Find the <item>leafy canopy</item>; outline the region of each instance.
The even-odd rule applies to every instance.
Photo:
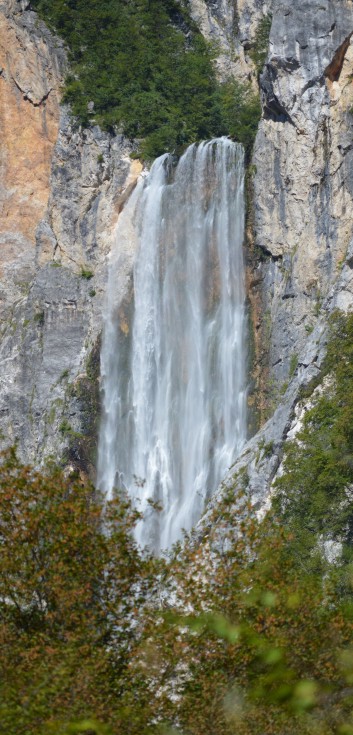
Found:
[[[120,497],[103,507],[92,487],[74,477],[66,478],[60,470],[53,468],[42,474],[17,462],[14,452],[8,452],[2,459],[0,476],[0,718],[2,731],[10,735],[36,735],[49,732],[52,724],[56,735],[60,732],[55,726],[55,721],[94,716],[104,720],[108,713],[111,725],[119,718],[119,694],[123,687],[131,649],[141,630],[140,616],[151,594],[157,577],[156,562],[140,555],[131,533],[137,517],[127,501]]]
[[[337,597],[334,581],[327,575],[324,585],[321,576],[304,570],[292,552],[292,537],[271,516],[261,523],[254,519],[251,505],[237,487],[240,483],[236,477],[234,486],[209,519],[209,532],[201,542],[185,542],[170,571],[169,611],[159,611],[146,627],[130,670],[133,685],[130,691],[136,691],[137,683],[144,676],[144,688],[140,688],[135,714],[143,722],[157,718],[184,735],[305,735],[351,734],[352,691],[348,685],[352,680],[352,661],[353,623],[352,608]]]
[[[138,550],[131,534],[138,515],[121,495],[104,507],[91,486],[54,468],[42,474],[19,464],[12,451],[3,456],[0,471],[0,723],[6,735],[155,735],[177,732],[187,735],[313,735],[351,735],[353,617],[351,605],[338,597],[334,580],[303,569],[292,552],[292,537],[270,516],[262,524],[254,519],[244,491],[237,489],[238,480],[211,517],[211,534],[197,543],[187,539],[170,560],[157,560]]]
[[[247,146],[251,144],[256,131],[259,117],[259,105],[249,87],[233,83],[219,84],[216,77],[211,49],[189,16],[185,3],[174,0],[68,0],[33,0],[33,6],[67,43],[70,51],[71,70],[66,82],[64,99],[71,104],[73,112],[84,126],[94,121],[106,128],[118,128],[131,138],[144,139],[140,149],[145,157],[153,157],[167,151],[180,150],[191,142],[229,134]]]

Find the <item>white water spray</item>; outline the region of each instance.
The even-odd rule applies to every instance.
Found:
[[[190,529],[201,516],[206,501],[221,481],[242,447],[246,432],[244,278],[242,248],[244,233],[244,167],[242,146],[223,138],[189,147],[175,168],[172,156],[167,154],[156,160],[148,175],[140,178],[118,221],[114,248],[111,255],[101,361],[103,412],[99,446],[98,485],[110,498],[114,487],[125,487],[145,516],[137,528],[137,539],[158,551],[169,546],[181,536],[182,529]],[[133,239],[137,249],[130,304],[117,304],[117,285],[120,251]],[[162,511],[157,512],[148,504],[148,498],[162,505]]]

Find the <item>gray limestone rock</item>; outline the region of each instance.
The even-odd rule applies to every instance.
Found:
[[[260,20],[271,12],[272,0],[265,1],[261,0],[232,0],[189,0],[189,9],[193,18],[199,27],[205,38],[215,44],[218,49],[217,60],[217,67],[221,79],[226,79],[232,75],[242,82],[252,81],[254,88],[256,88],[256,71],[249,52],[254,44]]]
[[[96,355],[94,375],[88,376],[88,365],[99,341],[102,326],[107,262],[115,221],[124,199],[122,193],[132,186],[141,167],[129,159],[131,144],[120,136],[113,137],[97,128],[84,132],[74,128],[65,110],[61,120],[58,140],[52,162],[51,191],[46,218],[38,224],[36,240],[36,272],[29,285],[29,293],[14,306],[11,322],[7,325],[1,344],[2,374],[0,388],[0,411],[4,417],[3,428],[6,443],[17,442],[22,458],[38,464],[50,456],[68,458],[73,444],[85,436],[84,415],[86,409],[84,393],[75,391],[83,382],[95,398],[92,409],[95,414],[95,441],[97,437],[99,360]],[[132,253],[126,253],[122,260],[121,299],[130,281]],[[89,465],[94,477],[94,446],[90,456],[76,457],[76,463],[84,469]]]
[[[54,79],[56,91],[67,65],[63,46],[29,8],[28,3],[14,1],[10,4],[0,2],[0,49],[8,58],[7,70],[1,78],[6,94],[4,115],[0,119],[6,156],[3,168],[3,195],[0,199],[0,298],[4,306],[0,320],[2,332],[0,344],[0,411],[3,444],[17,443],[20,458],[39,465],[49,457],[73,463],[85,472],[88,468],[93,478],[99,414],[99,340],[102,326],[107,262],[117,217],[142,168],[140,162],[130,160],[133,145],[120,135],[105,134],[97,127],[84,131],[75,124],[66,108],[51,105],[50,131],[45,130],[46,100]],[[17,151],[18,132],[8,123],[7,111],[18,110],[18,92],[23,110],[30,109],[23,135],[25,151]],[[122,254],[121,299],[130,283],[132,252]],[[34,168],[35,186],[27,184]],[[46,153],[39,157],[37,152],[44,144]],[[34,192],[38,200],[32,205]]]
[[[353,118],[350,112],[353,100],[353,90],[350,80],[353,58],[351,39],[353,31],[353,5],[345,0],[303,2],[281,1],[275,3],[267,64],[260,79],[263,113],[253,155],[255,243],[264,252],[259,268],[262,287],[260,310],[270,324],[267,353],[271,377],[277,386],[288,380],[291,361],[303,349],[308,335],[315,325],[323,302],[339,275],[352,235],[352,152]]]

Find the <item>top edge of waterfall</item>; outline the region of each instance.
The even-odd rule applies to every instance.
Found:
[[[242,144],[236,141],[231,140],[228,136],[224,136],[203,140],[190,144],[185,150],[179,158],[179,160],[185,156],[189,152],[194,149],[201,150],[206,148],[210,148],[216,145],[222,147],[232,148],[236,150],[240,153],[244,153],[244,148]]]
[[[194,150],[198,153],[206,152],[215,147],[221,149],[233,150],[239,157],[243,161],[245,154],[244,148],[242,144],[236,141],[231,140],[228,136],[222,136],[207,140],[203,140],[192,144],[185,150],[178,160],[181,161],[186,157]]]
[[[222,136],[209,139],[203,140],[192,143],[184,150],[182,154],[178,156],[173,152],[167,152],[156,158],[152,164],[150,170],[145,169],[141,176],[147,176],[152,171],[163,168],[166,165],[174,160],[176,166],[191,154],[193,151],[202,152],[206,151],[215,146],[223,148],[233,149],[238,154],[240,161],[244,161],[245,151],[243,146],[239,141],[234,141],[227,136]]]
[[[221,136],[207,140],[203,140],[192,144],[188,147],[180,157],[180,159],[192,149],[201,150],[208,149],[216,146],[216,147],[232,149],[242,154],[244,153],[244,149],[242,144],[236,141],[231,140],[228,136]]]

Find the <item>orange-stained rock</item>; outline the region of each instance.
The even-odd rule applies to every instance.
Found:
[[[0,3],[0,222],[0,302],[11,302],[18,295],[16,285],[26,280],[26,272],[20,272],[34,264],[36,228],[45,213],[49,197],[51,162],[59,126],[59,104],[61,83],[60,64],[49,48],[46,37],[38,33],[38,24],[24,22],[22,14],[8,14],[6,5]],[[33,13],[26,13],[30,21]],[[12,289],[9,280],[14,281]]]

